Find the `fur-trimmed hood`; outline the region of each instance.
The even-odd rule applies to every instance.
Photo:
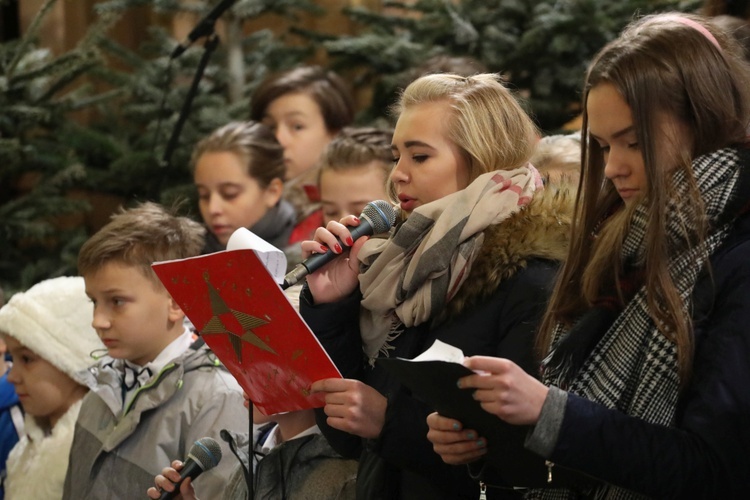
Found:
[[[69,454],[74,435],[75,423],[82,405],[82,400],[77,400],[58,421],[53,429],[49,433],[38,425],[34,417],[27,414],[25,418],[26,433],[12,450],[8,458],[8,474],[5,494],[8,499],[58,500],[63,496],[63,486],[67,470]]]
[[[484,241],[470,272],[468,277],[454,298],[447,304],[445,314],[441,315],[440,321],[453,318],[493,293],[501,282],[508,279],[525,267],[530,259],[540,258],[561,262],[565,259],[568,250],[570,230],[575,202],[575,187],[568,181],[558,184],[552,184],[537,192],[531,202],[521,210],[499,224],[488,227],[484,232]]]

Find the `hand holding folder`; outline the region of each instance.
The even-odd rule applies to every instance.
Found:
[[[472,390],[458,388],[457,380],[474,372],[462,364],[464,356],[460,349],[437,340],[427,351],[411,360],[399,358],[377,358],[376,362],[393,375],[418,399],[422,400],[442,415],[460,421],[466,429],[472,429],[487,440],[488,451],[486,458],[506,487],[559,487],[590,483],[592,479],[571,470],[556,467],[553,484],[548,482],[549,469],[543,458],[526,449],[523,445],[530,426],[511,425],[483,409],[478,401],[474,399]]]

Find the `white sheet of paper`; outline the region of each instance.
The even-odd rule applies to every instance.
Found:
[[[253,233],[246,228],[238,228],[230,237],[227,244],[227,250],[249,249],[254,250],[260,260],[277,283],[282,284],[286,273],[287,261],[285,253]]]
[[[449,344],[448,344],[436,339],[432,346],[422,353],[414,358],[413,361],[444,361],[462,364],[465,357],[462,350]]]

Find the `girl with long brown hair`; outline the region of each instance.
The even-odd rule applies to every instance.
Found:
[[[598,480],[580,489],[531,490],[530,498],[642,498],[736,498],[747,495],[750,439],[750,259],[750,152],[747,138],[750,110],[748,69],[732,39],[697,15],[663,14],[637,20],[596,56],[588,71],[584,93],[581,182],[568,257],[560,274],[536,343],[542,357],[541,383],[506,359],[474,357],[465,363],[471,369],[487,372],[459,379],[460,387],[471,389],[483,408],[509,424],[530,426],[525,447],[547,460],[548,474],[555,477],[555,466],[574,469]],[[484,454],[457,421],[434,414],[428,417],[429,439],[445,461],[452,464],[477,462]]]

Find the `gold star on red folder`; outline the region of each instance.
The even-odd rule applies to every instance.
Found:
[[[230,342],[234,350],[238,363],[242,364],[242,342],[244,341],[273,354],[278,355],[273,349],[256,335],[252,330],[269,322],[242,312],[230,309],[209,280],[209,276],[204,273],[204,279],[208,288],[211,310],[214,314],[200,331],[202,335],[223,334],[228,332]]]
[[[199,329],[206,344],[240,384],[255,406],[267,415],[296,410],[323,406],[325,401],[324,393],[310,393],[310,387],[313,382],[327,378],[342,378],[316,338],[254,252],[249,249],[237,249],[178,260],[155,263],[153,269],[172,297],[195,326]]]

